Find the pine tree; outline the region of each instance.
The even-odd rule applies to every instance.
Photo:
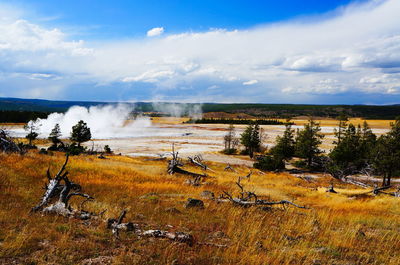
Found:
[[[90,128],[88,128],[86,123],[82,120],[80,120],[76,125],[72,127],[72,130],[70,138],[71,141],[76,142],[78,143],[78,147],[80,147],[80,144],[83,142],[89,141],[91,138],[91,133]]]
[[[363,152],[361,151],[362,145],[360,131],[360,129],[356,129],[354,125],[350,123],[344,131],[342,131],[341,140],[338,140],[336,145],[333,149],[329,155],[335,165],[336,165],[341,169],[347,169],[354,166],[354,170],[359,168],[363,166],[364,162]]]
[[[245,147],[245,151],[248,155],[250,152],[251,144],[251,140],[253,128],[253,125],[251,124],[249,124],[246,128],[244,132],[241,135],[240,141],[243,146]]]
[[[377,141],[376,146],[374,150],[375,155],[374,160],[374,167],[378,173],[382,174],[383,176],[382,186],[389,186],[391,183],[391,179],[394,174],[400,174],[400,118],[397,118],[395,122],[391,124],[391,130],[386,134],[379,137]]]
[[[285,130],[283,134],[283,136],[277,136],[276,140],[276,144],[273,148],[272,147],[270,152],[273,156],[278,157],[281,159],[289,159],[293,157],[294,155],[295,150],[294,131],[291,124],[289,123],[288,122],[285,126]]]
[[[338,140],[333,143],[336,144],[337,144],[341,142],[343,136],[347,126],[348,119],[346,115],[344,114],[340,114],[337,119],[339,120],[339,122],[338,129],[335,128],[334,131],[334,133],[337,139]]]
[[[322,142],[324,135],[320,133],[321,130],[319,124],[314,121],[315,120],[310,119],[308,123],[304,125],[303,129],[297,131],[296,141],[295,148],[295,154],[299,157],[307,159],[307,167],[311,167],[312,162],[315,157],[323,152],[319,149],[319,146]]]
[[[29,133],[24,137],[29,140],[29,146],[32,146],[33,141],[39,136],[38,132],[39,126],[33,121],[29,121],[24,127],[24,129]]]
[[[231,124],[228,129],[228,131],[226,135],[224,137],[224,144],[225,148],[224,149],[224,153],[229,154],[235,153],[236,151],[237,146],[239,142],[240,141],[236,138],[236,134],[235,127]]]
[[[48,139],[52,141],[53,145],[57,145],[60,141],[59,137],[61,137],[61,132],[59,124],[57,123],[49,135]]]
[[[251,142],[252,152],[259,152],[261,147],[261,133],[259,124],[256,123],[253,128],[253,130],[251,136]]]
[[[241,135],[241,144],[245,147],[245,151],[252,159],[254,152],[255,152],[259,151],[261,147],[261,141],[260,128],[258,124],[252,125],[254,124],[249,124]]]

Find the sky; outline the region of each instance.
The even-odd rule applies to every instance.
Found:
[[[106,101],[170,101],[174,102],[271,103],[344,104],[400,104],[400,25],[398,17],[400,10],[400,1],[396,0],[283,0],[279,1],[231,0],[169,0],[125,1],[85,0],[53,1],[49,0],[33,1],[22,0],[0,1],[0,97],[40,98],[44,99]]]

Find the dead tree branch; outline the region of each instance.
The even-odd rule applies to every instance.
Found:
[[[0,129],[0,152],[9,153],[24,153],[25,151],[20,148],[14,141],[10,136],[5,130]]]
[[[234,198],[231,194],[225,191],[223,191],[224,195],[220,195],[220,199],[215,200],[218,202],[227,202],[227,201],[231,202],[235,205],[241,206],[242,207],[261,206],[286,205],[291,205],[297,207],[297,208],[308,209],[308,207],[299,205],[287,200],[275,201],[271,201],[263,200],[258,198],[259,196],[253,192],[245,191],[244,186],[240,183],[241,177],[239,177],[237,182],[234,183],[238,186],[239,190],[240,188],[239,196],[238,198]]]
[[[182,166],[183,168],[183,164],[181,160],[178,155],[180,154],[174,150],[174,143],[172,146],[172,159],[168,162],[168,166],[167,170],[170,175],[177,173],[191,176],[195,178],[199,177],[202,178],[209,177],[205,174],[202,174],[191,172],[181,168]]]
[[[36,206],[32,208],[33,212],[41,211],[44,213],[61,215],[67,217],[74,217],[80,219],[89,219],[93,216],[97,216],[97,214],[86,211],[82,209],[83,204],[90,200],[93,200],[94,198],[87,194],[79,192],[81,190],[81,186],[70,181],[68,177],[67,178],[68,173],[65,169],[69,159],[68,154],[64,163],[53,179],[51,176],[50,169],[48,169],[46,174],[49,182],[45,187],[45,192],[40,201]],[[74,196],[79,196],[87,199],[81,203],[80,210],[76,210],[71,207],[69,203],[70,199]],[[59,199],[53,202],[56,197]],[[60,184],[63,180],[64,184]]]
[[[114,236],[119,237],[119,231],[122,230],[129,231],[133,231],[137,236],[142,237],[146,237],[165,238],[170,240],[188,244],[191,245],[194,243],[194,239],[192,235],[182,232],[172,232],[161,230],[156,230],[152,229],[148,230],[141,230],[139,224],[134,224],[130,222],[126,223],[122,223],[122,222],[126,215],[127,211],[124,209],[118,219],[108,219],[107,224],[107,228],[111,229]]]
[[[229,163],[225,168],[224,170],[226,171],[230,170],[228,171],[236,172],[236,171]]]

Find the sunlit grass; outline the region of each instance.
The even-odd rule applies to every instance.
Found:
[[[397,264],[400,256],[400,214],[399,199],[387,195],[355,197],[367,190],[335,182],[336,195],[325,191],[332,181],[329,177],[322,177],[309,182],[285,173],[278,174],[274,173],[261,174],[254,170],[250,180],[244,179],[242,183],[246,190],[253,191],[264,198],[275,201],[284,199],[309,206],[309,210],[277,207],[268,211],[255,208],[245,209],[205,200],[205,210],[184,209],[183,205],[187,198],[200,198],[202,190],[209,190],[218,195],[225,191],[238,195],[238,189],[235,182],[239,176],[244,176],[251,170],[244,166],[235,166],[238,173],[224,171],[226,164],[208,163],[215,172],[210,172],[211,177],[206,180],[207,184],[200,187],[186,186],[184,176],[166,174],[166,161],[146,161],[142,158],[133,158],[121,156],[111,156],[104,161],[93,156],[72,156],[68,168],[71,180],[81,184],[85,192],[95,197],[95,202],[86,204],[88,209],[99,212],[106,208],[105,218],[116,217],[122,209],[128,209],[127,220],[139,223],[145,227],[188,232],[192,233],[198,242],[211,242],[230,245],[227,249],[201,245],[189,246],[164,240],[139,238],[131,234],[123,234],[120,240],[114,240],[104,223],[93,221],[89,226],[80,221],[29,213],[30,208],[38,202],[43,191],[42,187],[46,180],[46,171],[49,166],[54,175],[65,158],[61,154],[46,156],[31,152],[26,155],[0,155],[0,263],[11,264],[13,260],[18,263],[55,264],[77,264],[85,259],[103,256],[109,257],[117,264],[170,264],[176,260],[181,264],[348,264]],[[173,206],[182,213],[175,214],[165,210]],[[197,168],[186,166],[191,171],[201,172]],[[77,197],[72,203],[76,208],[79,202]],[[227,238],[215,237],[222,232]]]

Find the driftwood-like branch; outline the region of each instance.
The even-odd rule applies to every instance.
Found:
[[[9,153],[24,153],[24,150],[23,150],[19,147],[5,130],[0,129],[0,152]]]
[[[228,170],[233,172],[237,172],[236,171],[229,163],[224,169],[225,171],[229,171]]]
[[[191,172],[181,168],[183,165],[183,164],[178,155],[179,153],[174,151],[174,143],[172,146],[172,158],[168,163],[168,165],[167,172],[172,175],[173,174],[177,173],[191,176],[195,178],[200,177],[200,178],[207,177],[207,175],[206,174],[202,174]]]
[[[257,195],[253,192],[245,191],[244,187],[241,183],[241,177],[239,177],[237,182],[235,182],[237,186],[238,186],[240,190],[240,194],[239,198],[235,198],[229,193],[225,191],[223,191],[224,195],[221,195],[219,199],[215,200],[218,202],[231,202],[235,205],[242,206],[242,207],[261,206],[286,205],[291,205],[297,207],[297,208],[308,209],[308,207],[299,205],[287,200],[275,201],[270,201],[259,199]]]
[[[189,162],[196,166],[197,166],[204,170],[207,170],[214,171],[211,169],[205,164],[203,159],[201,155],[199,154],[197,155],[196,155],[192,157],[189,156],[188,158]]]
[[[207,166],[202,162],[202,157],[200,155],[196,155],[192,157],[189,156],[188,159],[188,161],[194,165],[199,167],[204,170],[207,170]]]
[[[97,216],[97,214],[86,211],[82,209],[84,203],[90,200],[95,199],[86,193],[77,192],[81,190],[81,186],[69,180],[68,173],[65,169],[69,159],[68,154],[64,163],[54,178],[51,177],[50,169],[48,169],[46,175],[49,182],[45,187],[45,192],[39,204],[32,208],[33,212],[41,211],[48,214],[54,214],[63,216],[68,217],[74,217],[80,219],[89,219],[93,216]],[[74,196],[79,196],[87,199],[81,203],[80,210],[74,210],[69,204],[69,200]],[[58,196],[58,200],[54,201]],[[62,181],[65,184],[61,184]]]
[[[174,241],[185,243],[191,245],[194,243],[194,239],[192,235],[182,232],[172,232],[161,230],[156,230],[152,229],[148,230],[141,230],[138,224],[134,224],[130,222],[126,223],[122,223],[122,222],[126,215],[127,211],[124,209],[118,219],[108,219],[107,224],[107,228],[111,229],[114,236],[118,239],[120,230],[129,231],[133,231],[137,236],[142,237],[146,237],[165,238]]]
[[[233,198],[230,194],[224,191],[225,195],[227,196],[228,200],[229,201],[236,205],[244,207],[258,206],[262,206],[285,205],[291,205],[296,207],[299,208],[305,209],[309,209],[308,207],[299,205],[287,200],[275,201],[269,201],[258,199],[257,200],[257,196],[253,193],[251,194],[255,196],[255,198],[253,201],[237,198]],[[227,200],[223,200],[219,199],[218,202],[224,202]]]

